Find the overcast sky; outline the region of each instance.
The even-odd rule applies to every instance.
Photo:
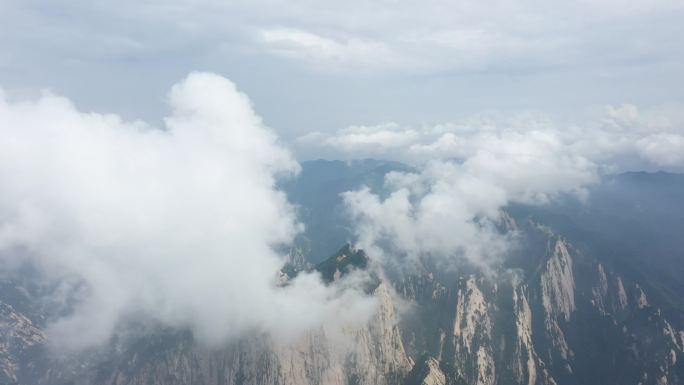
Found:
[[[636,104],[640,109],[681,103],[684,98],[684,4],[680,0],[482,1],[349,0],[345,1],[273,0],[227,1],[210,0],[72,1],[1,0],[0,5],[0,85],[11,98],[32,97],[45,87],[72,100],[81,111],[114,112],[126,118],[159,122],[170,111],[164,99],[169,87],[194,70],[215,72],[230,79],[253,100],[255,109],[282,138],[289,140],[312,131],[332,132],[350,126],[395,122],[401,125],[432,124],[453,121],[480,111],[514,112],[535,111],[566,117],[582,116],[604,105]]]

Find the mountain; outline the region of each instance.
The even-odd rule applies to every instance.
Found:
[[[368,291],[377,301],[376,313],[364,325],[350,324],[341,329],[329,328],[325,325],[294,340],[256,333],[221,349],[209,349],[196,344],[189,333],[160,329],[150,335],[138,335],[131,340],[114,342],[109,351],[99,352],[97,356],[86,354],[65,359],[55,358],[48,352],[43,333],[22,314],[7,304],[0,302],[0,328],[3,332],[4,344],[0,345],[0,366],[3,370],[2,384],[156,384],[302,384],[306,383],[333,384],[393,384],[401,382],[414,364],[404,350],[391,287],[385,282],[377,281]],[[331,282],[356,269],[365,269],[367,258],[364,253],[347,245],[328,259],[313,267]],[[34,347],[32,355],[24,354]]]
[[[301,162],[302,170],[297,178],[283,181],[280,186],[287,194],[290,201],[298,207],[298,217],[305,226],[304,233],[296,240],[305,256],[313,262],[319,262],[325,257],[336,251],[340,246],[353,240],[352,225],[346,211],[340,194],[366,186],[375,191],[382,191],[385,174],[392,171],[411,171],[410,167],[397,162],[368,159],[363,160],[345,161],[317,160]]]
[[[488,273],[466,265],[446,268],[424,259],[412,270],[379,269],[364,252],[346,243],[352,236],[339,193],[364,185],[381,192],[385,172],[410,169],[400,164],[378,161],[347,162],[305,161],[301,176],[283,186],[304,215],[300,216],[308,229],[291,253],[278,281],[283,285],[302,271],[317,271],[328,285],[335,285],[354,271],[367,272],[372,276],[364,290],[379,304],[370,320],[338,329],[326,324],[295,339],[255,333],[224,347],[212,349],[198,344],[188,332],[158,328],[142,328],[112,342],[108,350],[60,358],[49,351],[44,329],[50,311],[38,302],[41,288],[31,284],[30,273],[21,279],[3,278],[0,288],[0,384],[311,384],[494,385],[684,384],[684,296],[682,272],[684,210],[680,202],[684,189],[684,175],[660,173],[634,173],[611,176],[592,188],[585,203],[569,198],[543,206],[509,205],[502,214],[502,227],[516,232],[518,246],[504,262]]]
[[[593,257],[583,254],[562,237],[548,232],[534,223],[523,225],[534,236],[544,240],[545,245],[537,250],[539,256],[533,269],[515,270],[510,276],[494,279],[476,274],[456,276],[426,270],[421,276],[409,277],[400,282],[398,291],[402,290],[419,304],[418,317],[410,322],[428,327],[402,326],[409,355],[428,354],[427,366],[433,365],[426,376],[445,377],[451,383],[484,384],[670,384],[683,383],[684,333],[679,324],[665,316],[660,307],[650,302],[649,296],[640,283],[630,280]]]

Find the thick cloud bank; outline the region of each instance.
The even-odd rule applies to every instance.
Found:
[[[316,276],[303,275],[286,287],[276,286],[276,275],[283,262],[273,247],[289,242],[299,229],[294,211],[283,193],[274,188],[276,176],[298,173],[299,165],[253,111],[249,99],[228,80],[213,74],[194,73],[172,88],[168,98],[172,111],[161,130],[139,122],[124,122],[116,116],[80,112],[64,98],[47,93],[35,101],[11,103],[0,96],[0,255],[4,258],[28,258],[39,265],[49,276],[65,282],[67,291],[79,295],[74,310],[50,324],[49,334],[65,348],[79,349],[107,341],[122,322],[131,319],[147,319],[174,327],[188,327],[204,342],[220,342],[253,330],[287,335],[326,320],[343,303],[354,315],[354,307],[366,308],[371,305],[348,292],[337,292],[322,285]]]
[[[402,127],[391,122],[375,126],[354,126],[332,133],[313,133],[299,138],[298,145],[306,147],[318,146],[346,157],[372,157],[399,160],[413,164],[419,170],[414,173],[389,173],[384,181],[390,195],[385,199],[367,189],[344,193],[344,199],[357,225],[357,236],[362,247],[375,250],[375,254],[405,255],[409,257],[435,256],[441,258],[463,258],[485,267],[502,256],[510,245],[496,225],[500,220],[501,209],[512,202],[543,204],[562,194],[575,194],[580,200],[586,193],[585,187],[599,180],[602,174],[627,170],[662,169],[680,171],[684,168],[684,121],[678,109],[665,109],[641,111],[633,105],[608,107],[601,116],[583,124],[559,123],[542,116],[527,114],[504,117],[496,115],[476,117],[463,122],[418,128]]]
[[[638,168],[682,170],[684,163],[684,116],[681,105],[662,106],[642,109],[628,103],[618,106],[608,106],[595,115],[581,121],[557,119],[538,113],[501,114],[493,113],[477,115],[454,122],[416,127],[405,127],[393,122],[369,126],[352,126],[333,132],[313,132],[298,138],[296,143],[303,154],[318,156],[331,153],[333,157],[352,158],[367,157],[398,160],[413,164],[421,164],[434,159],[477,160],[482,163],[488,157],[492,166],[503,167],[505,163],[519,171],[533,164],[537,173],[540,167],[561,166],[579,170],[588,166],[606,171],[615,171]]]

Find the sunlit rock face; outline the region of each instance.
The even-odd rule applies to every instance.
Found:
[[[0,334],[2,337],[0,340],[0,383],[13,383],[18,381],[22,374],[22,361],[30,358],[31,350],[45,342],[45,335],[42,330],[38,327],[26,316],[7,303],[0,302]]]
[[[529,224],[519,223],[515,226],[528,233],[537,245],[524,250],[524,267],[508,267],[494,276],[476,273],[448,273],[427,269],[418,276],[402,278],[397,284],[399,293],[405,293],[420,304],[417,311],[427,313],[413,318],[403,324],[407,349],[418,358],[421,350],[433,358],[417,362],[411,380],[418,384],[426,378],[435,381],[435,366],[451,383],[484,384],[642,384],[681,383],[683,371],[680,361],[683,353],[680,310],[666,310],[653,304],[643,283],[622,274],[629,271],[611,263],[602,263],[600,257],[582,252],[566,238],[530,220]],[[425,323],[430,325],[429,330],[420,329]],[[418,381],[415,373],[423,373]],[[423,342],[416,341],[419,335]]]

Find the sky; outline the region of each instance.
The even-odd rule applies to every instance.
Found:
[[[220,1],[215,0],[67,1],[4,0],[0,4],[0,86],[13,97],[31,97],[45,87],[72,100],[82,110],[119,114],[126,119],[140,119],[158,123],[170,110],[164,98],[168,88],[192,71],[213,71],[231,80],[250,97],[262,118],[286,141],[313,131],[334,131],[350,126],[394,122],[401,125],[440,124],[487,111],[510,113],[537,111],[564,119],[579,119],[606,105],[633,104],[645,109],[684,101],[684,56],[683,27],[684,6],[679,0],[586,0],[565,2],[534,0],[490,0],[482,2],[443,0],[428,1],[362,0],[338,1],[280,0]],[[315,156],[304,152],[299,158]]]
[[[519,202],[541,206],[563,195],[585,200],[588,188],[606,174],[632,170],[684,171],[684,3],[675,0],[511,1],[274,1],[2,1],[0,10],[0,274],[31,262],[58,288],[50,302],[75,304],[47,326],[50,337],[62,346],[76,351],[105,343],[127,322],[144,320],[193,331],[199,340],[219,344],[255,331],[291,336],[322,324],[367,320],[374,308],[373,299],[359,291],[362,276],[328,287],[314,274],[302,274],[284,286],[277,281],[286,250],[302,230],[297,209],[277,186],[280,178],[297,178],[302,160],[321,157],[336,159],[375,158],[396,160],[413,165],[413,171],[386,174],[384,195],[362,187],[341,195],[357,236],[354,243],[368,251],[373,261],[467,260],[487,271],[512,247],[511,237],[497,230],[505,206]],[[336,318],[342,307],[350,319]]]

